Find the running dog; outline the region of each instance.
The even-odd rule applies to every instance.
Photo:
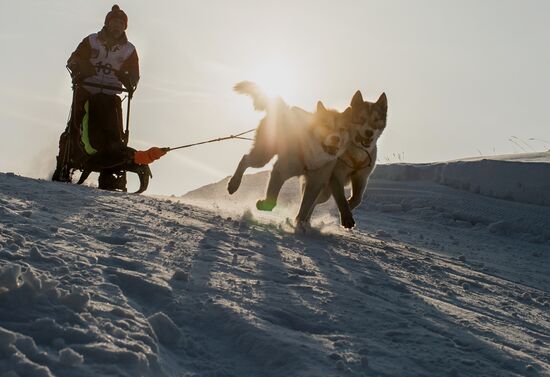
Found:
[[[350,107],[342,113],[332,110],[327,110],[321,102],[317,102],[317,109],[314,114],[296,107],[289,107],[281,98],[269,99],[256,84],[246,81],[237,84],[234,88],[238,93],[249,95],[253,99],[254,109],[265,112],[266,116],[262,119],[256,131],[254,144],[250,152],[242,157],[235,172],[228,183],[228,193],[233,194],[239,187],[245,170],[250,167],[259,168],[265,166],[275,155],[279,156],[271,172],[265,199],[257,201],[256,206],[259,210],[271,211],[276,205],[279,193],[285,181],[294,176],[304,175],[303,194],[299,212],[296,218],[297,223],[303,223],[323,188],[329,180],[338,159],[346,149],[350,141],[349,127],[352,123],[352,111]]]
[[[369,177],[374,170],[377,157],[377,141],[386,127],[387,113],[388,104],[386,94],[382,94],[375,103],[364,101],[361,92],[357,91],[352,99],[351,106],[352,111],[351,140],[346,150],[338,159],[332,171],[330,180],[324,188],[305,218],[308,223],[315,206],[328,200],[332,194],[339,209],[342,225],[346,228],[352,228],[355,224],[351,211],[360,204],[368,182]],[[346,201],[344,187],[351,182],[352,196]]]

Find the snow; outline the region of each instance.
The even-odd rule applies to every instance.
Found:
[[[431,180],[452,187],[496,198],[550,206],[550,151],[529,154],[497,156],[439,163],[421,164],[401,164],[381,165],[376,169],[374,177],[395,180]]]
[[[298,181],[293,179],[284,186],[280,203],[272,213],[260,213],[253,206],[262,197],[268,174],[247,175],[235,197],[225,194],[226,179],[180,197],[163,198],[104,192],[88,187],[49,182],[0,173],[0,376],[417,376],[501,376],[550,375],[550,206],[542,200],[525,199],[520,192],[544,186],[549,164],[541,156],[448,162],[426,165],[380,165],[369,185],[364,203],[355,212],[357,229],[346,232],[338,226],[338,214],[332,201],[316,209],[311,229],[304,235],[295,235],[290,222],[297,212]],[[499,186],[516,180],[523,184],[507,186],[508,194],[501,198]],[[497,178],[481,180],[491,173]]]
[[[168,344],[176,344],[181,336],[179,329],[169,317],[165,313],[159,312],[147,318],[149,323],[153,329],[155,333],[157,338],[161,343]]]
[[[59,360],[60,364],[65,366],[70,367],[76,366],[83,363],[84,359],[82,355],[79,354],[70,348],[65,348],[59,351]]]

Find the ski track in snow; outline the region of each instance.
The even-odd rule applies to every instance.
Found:
[[[182,201],[99,191],[91,188],[41,181],[0,173],[0,376],[454,376],[499,376],[550,375],[550,279],[549,275],[550,243],[546,225],[550,222],[550,208],[493,199],[429,183],[374,181],[369,184],[367,204],[356,210],[357,229],[350,232],[337,228],[334,208],[325,206],[316,226],[305,235],[294,235],[283,211],[265,215],[245,209],[254,202],[242,204],[239,210],[215,212]]]

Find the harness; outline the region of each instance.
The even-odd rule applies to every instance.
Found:
[[[356,159],[351,155],[347,155],[345,154],[337,158],[350,168],[355,171],[363,169],[372,165],[373,161],[372,157],[368,149],[369,145],[367,143],[367,139],[362,137],[360,142],[361,146],[356,145],[354,146],[361,149],[366,153],[368,158],[368,163],[365,163],[367,160],[361,161]],[[345,156],[351,160],[351,166],[343,157]]]

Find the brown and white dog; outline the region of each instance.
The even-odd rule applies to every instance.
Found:
[[[239,187],[245,170],[250,167],[259,168],[265,166],[275,155],[279,156],[271,172],[265,199],[256,202],[257,209],[270,211],[277,205],[277,198],[284,182],[292,176],[305,176],[301,206],[296,219],[298,223],[304,223],[319,194],[328,181],[339,157],[343,154],[351,141],[349,128],[352,124],[352,111],[350,107],[341,113],[334,110],[327,110],[319,100],[315,114],[296,107],[289,107],[281,98],[269,99],[256,84],[247,81],[236,84],[234,89],[239,93],[251,96],[256,110],[265,111],[266,115],[261,121],[256,131],[253,147],[250,152],[242,157],[236,170],[228,183],[228,193],[233,194]]]
[[[361,92],[357,90],[351,102],[352,114],[351,137],[352,139],[344,153],[339,157],[332,171],[330,180],[321,193],[307,215],[306,222],[309,222],[311,215],[316,204],[323,203],[333,196],[340,212],[342,225],[346,228],[352,228],[355,224],[351,211],[361,203],[369,178],[375,167],[377,156],[377,141],[386,127],[388,102],[384,92],[375,103],[363,100]],[[351,182],[352,196],[346,200],[344,187]]]

